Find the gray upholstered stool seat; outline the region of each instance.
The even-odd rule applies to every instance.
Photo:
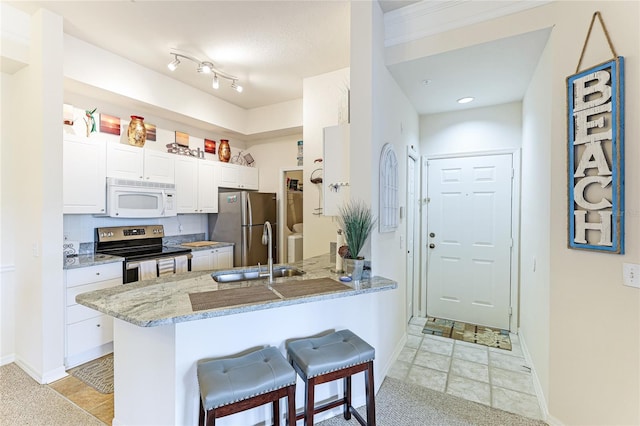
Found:
[[[341,330],[327,335],[315,338],[309,338],[292,341],[287,344],[287,351],[292,364],[305,383],[305,412],[297,417],[305,419],[305,424],[313,425],[313,414],[343,405],[345,419],[350,419],[352,413],[362,425],[375,426],[375,410],[373,372],[373,361],[375,357],[375,349],[350,330]],[[315,408],[314,393],[315,385],[335,380],[344,378],[345,394],[343,398]],[[365,371],[365,384],[367,400],[367,423],[351,405],[351,375]]]
[[[219,359],[200,362],[197,367],[197,375],[201,396],[200,425],[205,424],[205,416],[207,425],[215,425],[215,418],[221,417],[271,402],[273,403],[274,419],[276,425],[279,421],[279,398],[288,397],[288,417],[290,426],[295,424],[295,393],[296,373],[277,348],[273,347],[267,347],[239,357]]]

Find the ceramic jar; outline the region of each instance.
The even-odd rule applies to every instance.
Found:
[[[129,144],[135,146],[139,147],[143,147],[146,141],[146,129],[144,123],[144,117],[136,116],[131,115],[131,120],[128,127],[128,140]]]
[[[221,138],[218,153],[219,160],[222,162],[229,162],[231,156],[231,152],[230,148],[229,141]]]

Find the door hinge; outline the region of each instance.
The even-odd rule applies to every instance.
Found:
[[[514,179],[515,175],[515,169],[512,168],[511,171],[511,179]]]
[[[511,317],[513,314],[513,308],[511,307],[509,307],[509,316]]]

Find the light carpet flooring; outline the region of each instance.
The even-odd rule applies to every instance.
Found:
[[[401,353],[387,375],[399,380],[517,414],[534,419],[541,419],[542,415],[535,392],[530,368],[527,364],[517,335],[511,333],[512,351],[496,348],[489,348],[485,346],[422,333],[426,318],[413,318],[408,327],[408,340]]]
[[[102,422],[77,406],[46,385],[40,385],[15,364],[11,363],[0,368],[0,423],[4,426],[42,425],[53,426],[105,426]]]

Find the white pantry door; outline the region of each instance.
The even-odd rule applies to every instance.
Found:
[[[492,155],[428,160],[428,192],[429,196],[428,211],[429,222],[428,251],[427,315],[505,329],[509,329],[511,277],[512,160],[512,154]]]

